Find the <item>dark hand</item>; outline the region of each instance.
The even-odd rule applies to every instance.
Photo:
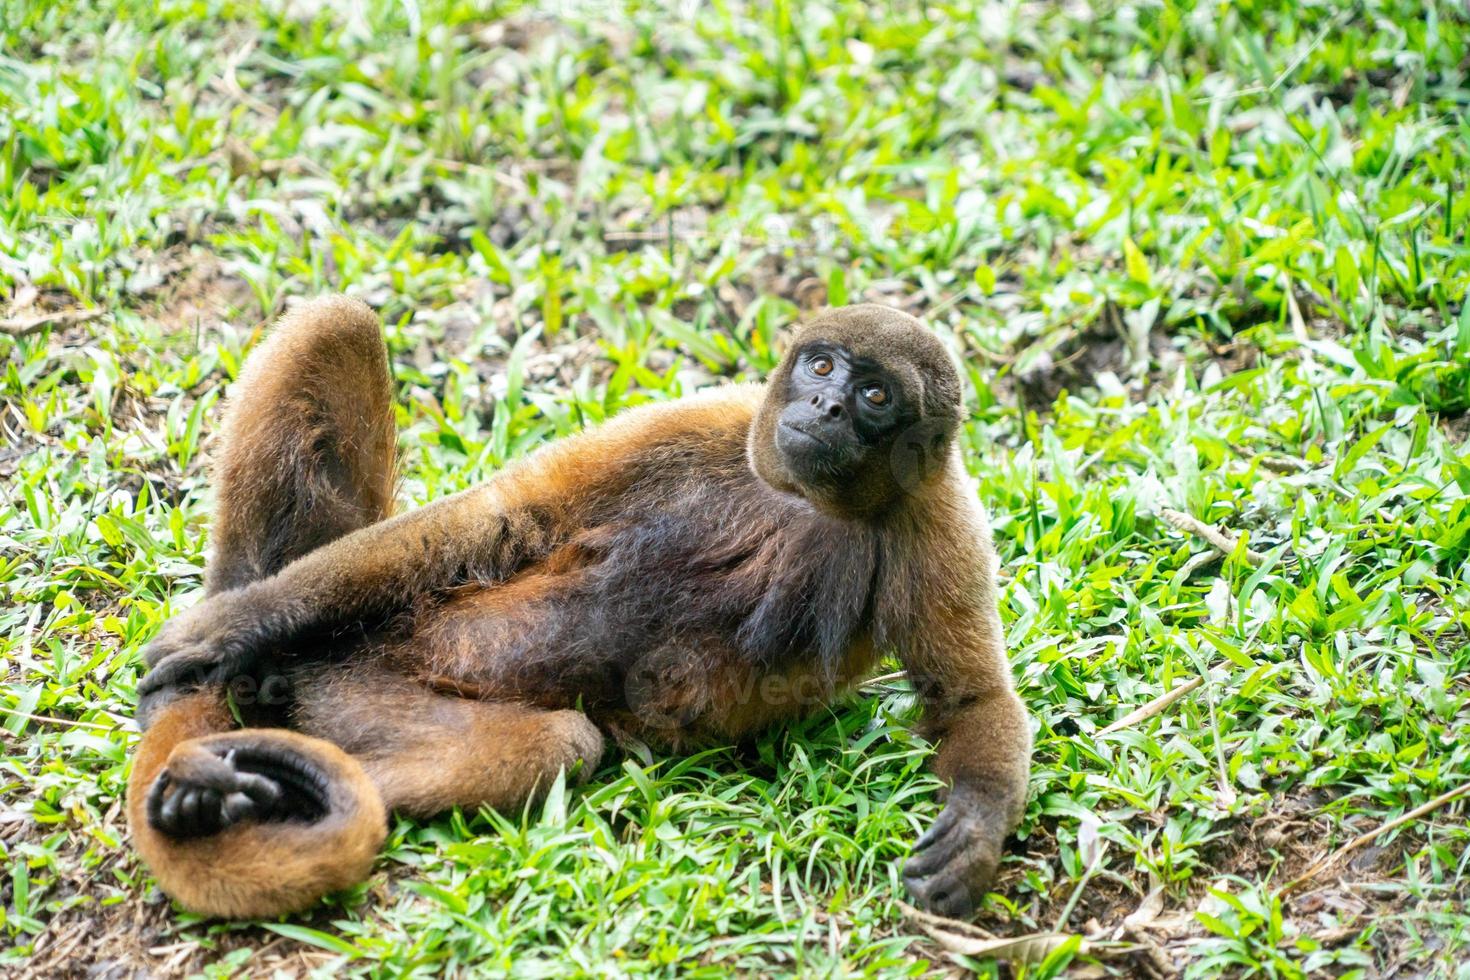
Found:
[[[917,904],[934,913],[954,918],[967,918],[974,914],[994,876],[1008,826],[992,806],[986,804],[979,795],[955,789],[945,808],[927,832],[916,842],[913,854],[903,869],[904,883]]]
[[[253,670],[271,639],[268,633],[264,606],[255,586],[217,594],[168,622],[143,651],[144,660],[151,668],[138,685],[138,717],[144,724],[153,710],[183,691],[205,686],[228,684],[234,677]]]

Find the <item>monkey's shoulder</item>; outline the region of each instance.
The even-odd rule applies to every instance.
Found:
[[[645,457],[658,458],[676,454],[692,458],[744,456],[751,426],[764,395],[765,386],[760,384],[731,384],[710,388],[678,400],[645,404],[618,415],[604,426],[603,439],[615,453],[630,461]]]
[[[567,488],[580,485],[603,493],[611,485],[661,472],[672,480],[685,471],[743,459],[749,431],[764,391],[764,384],[731,384],[717,386],[677,400],[647,403],[622,412],[595,428],[552,442],[533,453],[516,469],[523,477],[548,479]]]

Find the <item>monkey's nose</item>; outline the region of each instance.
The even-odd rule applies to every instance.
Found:
[[[823,413],[834,419],[840,418],[843,414],[843,409],[840,403],[835,401],[827,401],[820,395],[815,394],[810,398],[809,402],[819,413]]]

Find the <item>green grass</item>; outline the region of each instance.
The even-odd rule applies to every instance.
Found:
[[[979,921],[1003,937],[1050,930],[1135,944],[1082,957],[1069,945],[1029,969],[958,957],[984,974],[1136,975],[1150,961],[1187,974],[1467,976],[1470,873],[1465,797],[1390,832],[1288,896],[1281,889],[1316,857],[1470,780],[1470,245],[1469,25],[1462,5],[1394,0],[1217,3],[819,2],[740,5],[563,0],[546,8],[468,0],[369,0],[359,7],[294,0],[13,0],[0,6],[0,319],[95,305],[105,317],[0,340],[0,725],[0,970],[433,973],[444,971],[924,974],[957,960],[903,917],[896,862],[939,808],[902,685],[884,685],[790,730],[688,759],[611,756],[589,784],[526,814],[461,814],[396,828],[369,883],[287,923],[220,925],[173,913],[128,849],[121,809],[141,644],[199,588],[208,509],[206,465],[221,395],[264,327],[289,299],[341,288],[384,314],[399,392],[407,497],[417,503],[468,485],[539,444],[637,403],[769,369],[804,296],[888,301],[925,315],[963,357],[975,387],[963,443],[1003,552],[1005,617],[1017,678],[1038,726],[1032,797],[1019,840]],[[1239,534],[1265,562],[1221,557],[1160,519],[1167,507]],[[1152,719],[1108,735],[1100,730],[1179,683],[1205,682]],[[1120,930],[1155,887],[1164,903],[1151,928]]]

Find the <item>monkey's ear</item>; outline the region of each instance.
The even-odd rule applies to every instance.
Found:
[[[806,314],[816,313],[829,308],[828,285],[823,279],[813,276],[809,276],[798,282],[793,290],[793,296],[798,307]]]
[[[802,310],[795,319],[786,326],[776,331],[771,341],[771,349],[778,362],[784,361],[794,347],[816,312],[807,310]]]

